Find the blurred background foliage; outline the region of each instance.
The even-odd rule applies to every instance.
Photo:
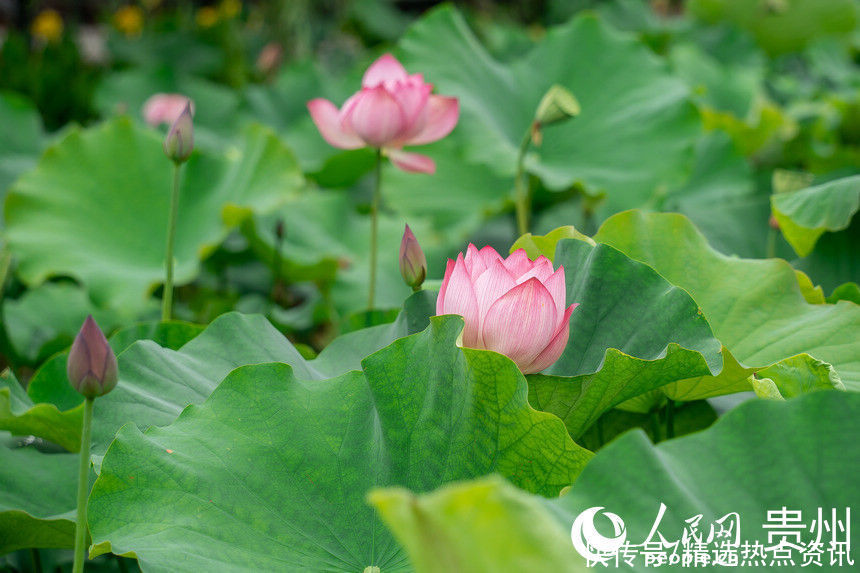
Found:
[[[528,156],[535,210],[530,230],[539,234],[569,223],[591,235],[610,214],[628,208],[679,212],[691,218],[713,247],[727,255],[753,258],[782,257],[807,274],[822,299],[857,298],[860,266],[853,209],[843,225],[826,223],[813,251],[799,255],[771,220],[771,195],[848,177],[860,171],[860,97],[858,3],[852,0],[571,0],[455,2],[453,10],[422,0],[19,1],[0,0],[0,115],[8,133],[0,144],[0,196],[7,194],[5,223],[12,248],[0,260],[6,280],[0,348],[4,363],[31,370],[71,339],[72,329],[46,326],[28,317],[49,302],[67,309],[61,324],[73,325],[85,312],[103,311],[107,328],[155,316],[155,286],[145,301],[117,308],[107,301],[99,278],[84,280],[58,262],[35,272],[14,237],[40,231],[9,216],[20,211],[14,180],[34,167],[43,150],[60,144],[77,125],[89,129],[116,116],[129,116],[138,130],[148,130],[139,112],[144,101],[155,92],[182,92],[196,101],[196,143],[201,153],[235,155],[269,136],[244,137],[249,123],[270,127],[282,148],[271,157],[296,155],[278,208],[245,207],[224,215],[223,239],[187,246],[199,256],[178,294],[178,317],[203,324],[230,309],[264,313],[290,338],[315,353],[337,334],[367,321],[361,306],[367,264],[364,253],[373,154],[366,150],[344,152],[329,147],[319,136],[304,107],[309,98],[327,97],[339,104],[354,90],[367,63],[391,49],[412,69],[423,72],[440,92],[459,96],[464,103],[461,124],[451,137],[427,148],[440,167],[432,178],[386,171],[383,247],[394,253],[404,221],[408,220],[428,254],[430,280],[441,278],[445,261],[472,240],[506,250],[515,238],[512,210],[513,160],[506,138],[520,140],[520,118],[531,114],[530,65],[542,76],[564,83],[584,102],[614,98],[598,116],[586,106],[582,117],[563,128],[547,129],[547,141]],[[391,320],[408,290],[399,281],[394,256],[383,256],[380,304],[373,320]],[[482,86],[465,73],[469,60],[493,62]],[[47,194],[86,192],[55,173],[47,178],[59,186]],[[107,150],[103,160],[124,165],[142,159]],[[507,101],[498,88],[510,80],[519,83]],[[135,197],[146,191],[131,183],[119,195]],[[509,120],[485,117],[484,102]]]

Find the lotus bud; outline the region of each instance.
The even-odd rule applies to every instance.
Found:
[[[84,322],[72,345],[67,362],[67,373],[70,384],[78,392],[87,398],[93,398],[105,395],[117,385],[118,371],[117,359],[106,338],[90,314]]]
[[[553,85],[542,98],[538,106],[535,116],[535,121],[541,126],[551,125],[578,116],[581,110],[579,102],[573,94],[565,88],[559,85]]]
[[[771,213],[768,223],[770,228],[776,230],[780,230],[780,226],[778,221],[775,216]]]
[[[170,128],[165,138],[163,146],[164,152],[171,160],[178,164],[183,163],[188,160],[193,149],[193,124],[191,106],[189,102],[175,121]]]
[[[399,255],[400,272],[406,284],[411,287],[415,292],[419,290],[426,277],[427,271],[427,263],[426,258],[416,238],[407,224],[404,231],[401,243]]]

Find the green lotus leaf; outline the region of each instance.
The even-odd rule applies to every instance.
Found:
[[[35,164],[35,158],[40,153],[44,143],[44,137],[42,123],[39,113],[32,104],[16,94],[2,93],[0,97],[0,122],[4,127],[5,136],[0,144],[0,214],[2,214],[2,200],[8,187],[16,178]]]
[[[36,286],[52,275],[70,275],[82,282],[98,307],[119,308],[128,313],[146,308],[148,294],[163,280],[167,219],[172,167],[162,153],[160,137],[121,118],[84,130],[73,130],[43,155],[35,169],[17,180],[6,199],[7,245],[18,261],[17,274],[28,286]],[[223,240],[230,228],[238,225],[252,212],[269,212],[302,187],[302,178],[292,154],[266,128],[252,127],[245,132],[240,143],[221,154],[198,153],[183,167],[175,255],[175,274],[178,285],[191,281],[198,273],[199,261]]]
[[[554,261],[558,242],[566,238],[573,238],[582,240],[592,245],[596,245],[592,239],[576,230],[573,226],[564,226],[556,229],[544,235],[535,235],[528,233],[518,238],[510,248],[511,253],[521,248],[525,250],[528,256],[533,260],[541,256],[547,257],[550,261]]]
[[[15,435],[35,435],[55,443],[71,451],[79,450],[82,419],[82,411],[78,409],[68,412],[60,411],[56,405],[48,403],[34,404],[15,377],[8,372],[0,377],[0,430],[8,431]]]
[[[255,217],[252,224],[245,225],[243,229],[258,256],[265,261],[274,261],[277,242],[275,231],[276,221],[283,221],[285,232],[281,247],[282,275],[287,281],[317,280],[330,284],[329,292],[336,310],[343,316],[367,307],[371,218],[359,213],[353,200],[347,193],[338,191],[308,192],[286,202],[284,207],[269,215]],[[400,276],[398,254],[405,223],[409,224],[419,241],[430,265],[429,276],[443,276],[445,261],[444,253],[452,247],[462,249],[462,243],[450,245],[453,238],[437,231],[423,217],[408,218],[384,212],[379,216],[376,309],[398,308],[411,291]]]
[[[26,291],[19,299],[6,299],[3,304],[3,325],[19,361],[31,365],[39,365],[53,354],[70,346],[74,338],[87,316],[91,314],[102,329],[107,332],[117,327],[124,318],[129,319],[134,317],[123,317],[119,312],[99,309],[95,307],[88,297],[86,291],[76,284],[65,283],[47,283]]]
[[[133,552],[145,570],[158,571],[227,571],[236,569],[361,571],[373,566],[385,571],[409,571],[405,554],[365,502],[366,491],[379,486],[399,486],[424,492],[444,483],[498,471],[529,491],[553,496],[580,470],[591,454],[571,441],[560,419],[528,407],[526,381],[511,360],[496,353],[456,347],[464,323],[460,317],[437,317],[421,333],[402,338],[362,361],[362,371],[351,371],[331,379],[306,383],[286,364],[253,364],[233,371],[203,405],[189,407],[172,425],[142,432],[130,425],[123,428],[109,448],[90,499],[89,512],[95,554],[108,550],[122,554]]]
[[[17,435],[33,435],[55,443],[70,451],[79,450],[82,419],[81,396],[69,385],[66,370],[68,350],[53,357],[40,368],[30,380],[26,394],[18,381],[11,376],[0,376],[0,430],[5,430]],[[119,353],[137,340],[150,339],[169,348],[181,346],[199,333],[203,327],[181,322],[160,322],[134,325],[121,330],[109,339],[114,352]]]
[[[228,373],[238,366],[266,362],[283,362],[291,365],[301,380],[317,380],[335,376],[359,367],[362,359],[398,338],[425,328],[434,309],[435,293],[423,291],[410,296],[396,322],[353,332],[335,339],[312,361],[305,360],[296,348],[262,316],[231,313],[219,317],[202,332],[176,350],[170,348],[185,335],[195,335],[199,329],[180,323],[171,323],[171,328],[162,329],[159,340],[139,340],[118,354],[119,382],[112,392],[98,400],[94,414],[92,448],[97,464],[118,429],[127,422],[134,422],[142,428],[170,424],[188,404],[201,403]],[[45,403],[19,405],[8,420],[0,419],[6,425],[55,441],[59,438],[50,425],[56,420],[72,419],[63,429],[61,445],[73,451],[78,449],[82,398],[69,390],[65,369],[65,356],[59,355],[38,372],[28,389],[30,396]],[[121,340],[128,341],[130,336],[121,332]],[[46,410],[50,415],[34,416]],[[146,333],[145,327],[134,327]]]
[[[835,388],[844,390],[844,386],[836,372],[831,365],[815,359],[807,354],[802,354],[784,360],[758,371],[752,383],[756,393],[762,396],[778,399],[787,399],[818,390],[826,390]]]
[[[640,395],[648,395],[649,409],[654,398],[651,392],[667,385],[699,376],[711,376],[718,380],[717,389],[701,392],[699,388],[689,389],[685,399],[692,400],[719,394],[751,389],[747,380],[750,373],[727,370],[724,374],[721,347],[695,302],[684,290],[673,286],[649,267],[606,245],[592,245],[582,240],[562,239],[556,243],[555,264],[565,268],[568,304],[575,302],[580,304],[571,317],[571,334],[567,347],[557,362],[542,374],[529,376],[530,401],[537,408],[554,413],[564,420],[572,436],[578,437],[607,410]]]
[[[78,455],[73,454],[43,454],[30,447],[11,449],[0,445],[0,554],[24,548],[71,548],[74,544]]]
[[[810,304],[803,297],[794,270],[782,260],[749,260],[723,256],[710,248],[704,238],[686,218],[680,215],[631,211],[613,216],[605,222],[594,238],[615,247],[634,259],[647,263],[670,282],[686,290],[700,306],[715,335],[744,367],[766,367],[796,355],[806,353],[833,366],[848,390],[860,390],[860,339],[857,334],[860,323],[860,307],[844,300],[834,305]]]
[[[826,232],[816,241],[814,250],[807,256],[791,260],[792,266],[805,273],[818,285],[824,290],[831,292],[841,285],[847,282],[860,283],[860,251],[857,247],[860,242],[860,217],[855,217],[851,221],[847,229],[834,232]]]
[[[715,337],[701,309],[686,291],[670,283],[651,268],[604,244],[593,246],[582,240],[556,238],[555,264],[566,268],[567,303],[580,302],[571,319],[571,335],[567,347],[557,362],[542,374],[530,376],[530,400],[536,407],[553,413],[564,419],[572,435],[577,438],[604,412],[613,407],[644,413],[668,399],[690,401],[751,389],[752,375],[757,369],[741,365]],[[787,396],[795,388],[844,388],[822,370],[810,367],[817,376],[814,384],[805,382],[799,370],[786,367],[772,380]],[[537,239],[547,248],[553,243],[551,234]],[[794,373],[801,379],[791,379]]]
[[[446,573],[454,571],[466,573],[497,571],[547,571],[571,573],[587,571],[584,559],[576,553],[568,535],[562,531],[557,522],[539,501],[513,486],[497,475],[448,485],[418,496],[404,488],[385,488],[372,491],[368,497],[390,530],[407,551],[412,565],[417,573]]]
[[[751,167],[735,148],[728,135],[716,129],[703,137],[696,143],[694,164],[689,177],[684,183],[669,190],[659,206],[659,210],[677,212],[687,216],[705,236],[712,247],[727,255],[756,258],[765,258],[769,230],[768,221],[769,214],[768,195],[757,191]]]
[[[860,206],[860,175],[835,180],[796,191],[775,194],[771,196],[771,203],[774,215],[779,223],[782,234],[795,250],[799,256],[804,257],[811,253],[820,236],[827,231],[836,231],[847,229],[854,215]]]
[[[782,0],[774,2],[752,2],[745,0],[691,0],[689,7],[690,13],[701,20],[711,23],[726,21],[734,23],[752,33],[760,45],[773,56],[799,50],[816,39],[832,35],[849,37],[858,20],[857,5],[850,0],[832,0],[824,2],[817,0]]]
[[[683,180],[691,162],[694,141],[701,125],[684,83],[670,74],[667,65],[632,37],[613,31],[593,15],[580,16],[565,25],[553,29],[526,55],[510,63],[500,63],[490,56],[455,8],[447,6],[436,9],[420,20],[400,39],[399,52],[407,69],[420,70],[440,93],[459,97],[461,109],[460,123],[454,133],[464,138],[466,163],[485,165],[498,174],[510,177],[510,185],[497,189],[499,196],[507,196],[511,189],[520,142],[529,131],[538,103],[550,87],[557,84],[569,90],[581,104],[582,113],[573,121],[544,129],[542,145],[528,153],[527,168],[553,190],[567,189],[576,181],[595,191],[608,191],[605,208],[608,213],[650,202],[654,190]],[[437,190],[453,200],[466,192],[462,184]],[[442,147],[428,147],[427,153],[441,161]],[[608,67],[614,71],[610,78],[603,71]]]
[[[840,300],[852,301],[860,306],[860,287],[856,283],[848,282],[850,283],[845,283],[836,288],[826,299],[826,303],[834,304]]]
[[[529,571],[567,571],[559,561],[562,538],[570,544],[573,520],[587,510],[597,508],[621,517],[629,545],[639,545],[648,538],[662,503],[666,508],[657,530],[671,545],[664,550],[667,555],[673,552],[672,546],[681,539],[688,520],[699,516],[698,529],[707,541],[710,525],[727,514],[738,513],[740,524],[740,540],[769,546],[766,512],[783,508],[802,511],[804,544],[816,538],[808,529],[820,510],[830,520],[832,508],[845,525],[845,511],[860,504],[860,490],[854,486],[855,477],[844,468],[860,463],[860,453],[855,445],[860,395],[825,391],[782,402],[755,400],[739,405],[706,430],[654,446],[640,429],[625,434],[597,453],[562,498],[548,500],[520,491],[494,478],[484,478],[417,495],[390,488],[376,491],[370,496],[383,515],[386,524],[408,549],[412,561],[418,571],[442,571],[426,560],[430,537],[436,555],[460,557],[464,540],[481,539],[490,532],[487,520],[501,524],[487,543],[475,542],[461,563],[495,563],[495,553],[531,537],[536,523],[546,540],[516,554],[529,558]],[[653,565],[645,567],[642,553],[633,553],[633,567],[620,562],[619,571],[654,571]],[[824,549],[821,570],[840,571],[848,568],[843,556],[842,567],[829,566],[829,553]],[[593,521],[602,535],[610,534],[609,520],[603,517]],[[689,570],[679,564],[662,566],[673,571]],[[747,566],[734,569],[753,572],[761,567]],[[851,545],[857,544],[857,535],[851,526]],[[798,552],[794,552],[796,566],[802,562]],[[555,522],[556,531],[548,531],[550,520]],[[830,531],[825,531],[825,546],[830,542]],[[716,550],[716,539],[708,547]],[[836,538],[845,540],[844,531]]]

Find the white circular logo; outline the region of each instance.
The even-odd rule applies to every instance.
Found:
[[[602,512],[613,524],[615,537],[605,537],[597,531],[594,522],[596,514],[601,511],[604,507],[592,507],[579,514],[573,523],[571,531],[571,539],[576,550],[585,558],[590,561],[601,561],[617,553],[626,540],[627,532],[623,520],[616,514],[609,512]]]

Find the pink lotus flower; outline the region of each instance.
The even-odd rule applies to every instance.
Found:
[[[402,146],[429,144],[449,134],[456,125],[459,115],[459,104],[456,98],[430,94],[433,84],[425,83],[421,74],[409,75],[401,64],[390,54],[385,54],[373,63],[364,74],[361,90],[349,98],[339,110],[332,102],[321,98],[314,99],[307,104],[313,120],[325,140],[333,146],[344,149],[355,149],[367,146],[381,148],[397,167],[410,172],[435,173],[435,162],[427,156],[403,151]]]
[[[146,122],[153,127],[157,127],[163,123],[167,123],[171,125],[177,120],[184,110],[186,105],[190,103],[192,116],[194,113],[194,104],[191,99],[181,94],[158,93],[149,98],[144,104],[143,109],[143,116]]]
[[[565,308],[566,286],[563,266],[554,271],[552,263],[543,255],[531,262],[524,249],[518,249],[505,260],[492,248],[487,246],[479,250],[470,243],[465,258],[461,252],[456,261],[449,259],[437,301],[436,314],[458,314],[464,317],[465,325],[462,336],[462,345],[466,347],[491,350],[504,354],[513,360],[524,374],[540,372],[553,364],[561,355],[568,342],[570,316],[578,303]]]

